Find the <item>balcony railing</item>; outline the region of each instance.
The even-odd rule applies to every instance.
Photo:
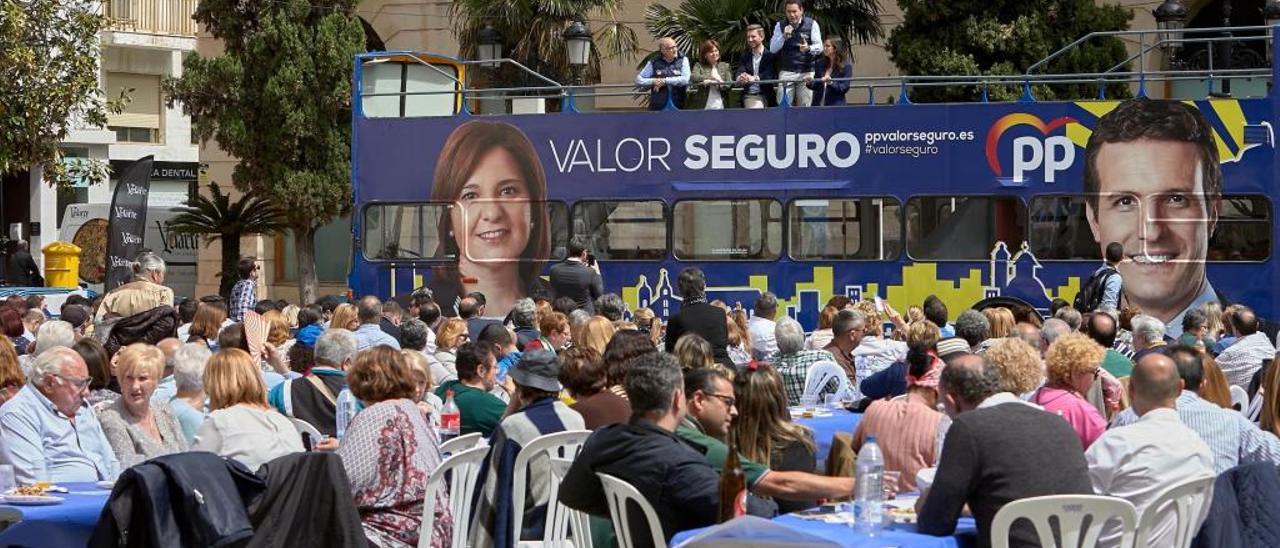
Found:
[[[165,35],[188,36],[194,37],[197,30],[196,22],[191,18],[199,0],[107,0],[105,4],[107,16],[110,20],[109,29],[114,30]]]

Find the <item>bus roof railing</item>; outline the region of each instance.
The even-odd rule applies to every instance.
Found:
[[[1180,31],[1150,30],[1110,31],[1089,33],[1031,65],[1023,74],[995,75],[909,75],[863,76],[830,79],[837,82],[848,82],[850,91],[856,88],[867,93],[867,104],[874,104],[876,90],[897,89],[897,103],[911,104],[910,90],[916,88],[978,88],[981,102],[990,102],[989,89],[996,87],[1022,87],[1019,101],[1036,101],[1032,87],[1047,85],[1097,85],[1099,99],[1106,99],[1106,87],[1115,84],[1137,84],[1136,95],[1145,96],[1147,82],[1205,81],[1206,95],[1211,95],[1215,81],[1227,78],[1273,79],[1271,67],[1241,68],[1219,68],[1213,66],[1213,46],[1222,42],[1264,41],[1269,49],[1272,32],[1269,25],[1186,29]],[[469,87],[467,83],[437,68],[438,72],[453,80],[458,85],[457,89],[378,92],[366,92],[361,87],[361,97],[398,96],[418,96],[462,93],[464,100],[554,99],[565,101],[567,110],[577,110],[573,105],[574,98],[621,97],[643,98],[649,91],[632,82],[577,85],[562,84],[510,58],[491,60],[467,60],[433,54],[397,51],[363,53],[357,57],[365,63],[375,63],[386,57],[406,57],[427,65],[432,64],[424,58],[446,59],[461,65],[491,68],[505,65],[515,67],[519,72],[541,81],[541,85],[496,87]],[[1105,71],[1088,73],[1043,73],[1038,71],[1071,50],[1096,38],[1137,36],[1139,50]],[[1146,57],[1151,51],[1174,45],[1205,44],[1209,51],[1207,67],[1201,68],[1182,67],[1147,71]],[[754,82],[758,84],[778,84],[786,81],[775,79]],[[1136,60],[1139,66],[1137,70],[1122,70]],[[1261,32],[1265,34],[1235,36],[1235,32]],[[743,88],[741,84],[727,83],[735,88]]]

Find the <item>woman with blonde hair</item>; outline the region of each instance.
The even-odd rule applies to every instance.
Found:
[[[197,431],[192,450],[207,451],[239,461],[254,472],[264,463],[290,453],[304,451],[301,438],[291,421],[268,406],[266,389],[259,366],[248,353],[237,348],[227,348],[213,355],[206,366],[203,382],[211,413]]]
[[[437,349],[433,357],[455,378],[457,377],[456,364],[458,347],[467,342],[469,337],[466,320],[458,318],[447,318],[438,326],[436,341]]]
[[[267,321],[268,325],[267,343],[274,347],[284,366],[289,367],[289,349],[297,342],[292,336],[292,330],[285,316],[280,312],[273,310],[263,313],[263,318]]]
[[[0,406],[18,393],[26,381],[12,341],[6,335],[0,334]]]
[[[1021,339],[1006,337],[995,341],[983,354],[987,361],[994,365],[1000,379],[1001,390],[1020,396],[1031,392],[1040,387],[1044,380],[1043,368],[1039,351]]]
[[[1015,319],[1013,313],[1008,308],[1002,307],[993,307],[982,310],[982,314],[987,318],[989,325],[987,339],[1001,339],[1010,336],[1013,332],[1015,324]]]
[[[401,352],[380,344],[359,353],[347,373],[348,386],[355,397],[367,406],[352,419],[337,452],[342,460],[361,519],[365,534],[377,547],[418,547],[427,488],[427,478],[442,462],[437,432],[416,404],[417,386],[410,366]],[[440,548],[450,545],[453,521],[444,489],[437,491],[429,546]]]
[[[1200,353],[1203,366],[1203,379],[1197,393],[1200,397],[1225,409],[1234,409],[1232,403],[1228,381],[1224,374],[1213,358],[1211,354],[1197,347],[1192,347]]]
[[[1106,430],[1107,423],[1097,408],[1087,400],[1087,395],[1100,373],[1101,364],[1105,356],[1105,349],[1086,335],[1079,333],[1069,333],[1061,336],[1051,344],[1045,354],[1046,367],[1048,378],[1046,384],[1034,393],[1030,401],[1043,407],[1046,411],[1059,414],[1069,423],[1076,432],[1085,450]]]
[[[752,353],[749,332],[745,326],[746,312],[740,309],[727,314],[728,349],[729,357],[735,366],[744,365],[752,360]],[[738,315],[742,315],[742,322],[739,321]]]
[[[591,348],[603,355],[608,344],[616,331],[611,321],[602,316],[593,316],[583,324],[576,336],[574,342],[574,346]]]
[[[772,470],[812,472],[816,467],[816,446],[811,430],[792,421],[780,375],[766,363],[751,362],[733,379],[739,414],[732,427],[741,453],[747,458]],[[813,507],[817,501],[795,501],[775,499],[780,513],[789,513]]]
[[[156,346],[136,342],[121,350],[116,357],[116,373],[122,395],[98,414],[102,429],[121,465],[125,468],[157,456],[181,452],[187,450],[187,441],[177,420],[165,404],[153,405],[151,399],[165,366],[165,356]]]
[[[443,406],[443,402],[433,393],[437,383],[431,373],[431,368],[426,356],[419,351],[404,348],[401,352],[412,374],[415,385],[415,396],[413,400],[422,411],[433,420],[433,424],[438,424],[440,410]]]
[[[359,325],[358,315],[358,311],[355,305],[348,303],[342,303],[334,309],[329,325],[331,329],[336,328],[346,329],[354,332]]]
[[[638,329],[648,334],[656,347],[662,347],[662,322],[651,309],[645,307],[641,307],[632,312],[632,319]]]
[[[708,341],[696,334],[691,333],[681,337],[675,344],[674,354],[684,371],[701,368],[710,368],[715,366],[713,349]]]

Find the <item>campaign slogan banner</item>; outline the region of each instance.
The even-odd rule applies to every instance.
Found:
[[[152,172],[153,156],[148,156],[135,161],[124,169],[113,195],[108,220],[107,263],[107,274],[103,291],[110,291],[132,279],[131,263],[142,249],[146,224],[147,202]]]

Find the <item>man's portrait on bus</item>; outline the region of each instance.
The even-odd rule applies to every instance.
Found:
[[[505,315],[517,299],[544,291],[545,282],[538,277],[550,251],[550,224],[546,204],[546,180],[540,160],[530,141],[517,127],[501,122],[469,121],[453,130],[442,149],[436,164],[431,201],[452,203],[448,215],[441,215],[437,225],[441,257],[456,257],[457,265],[435,269],[430,286],[447,310],[455,298],[474,290],[486,295],[488,313],[493,316]]]
[[[1210,124],[1197,108],[1177,101],[1140,98],[1126,101],[1100,119],[1086,146],[1084,184],[1087,220],[1094,239],[1100,249],[1112,242],[1123,244],[1124,258],[1118,268],[1123,280],[1123,292],[1129,303],[1173,326],[1179,325],[1186,309],[1218,298],[1206,275],[1205,261],[1222,206],[1222,180],[1218,151]]]

